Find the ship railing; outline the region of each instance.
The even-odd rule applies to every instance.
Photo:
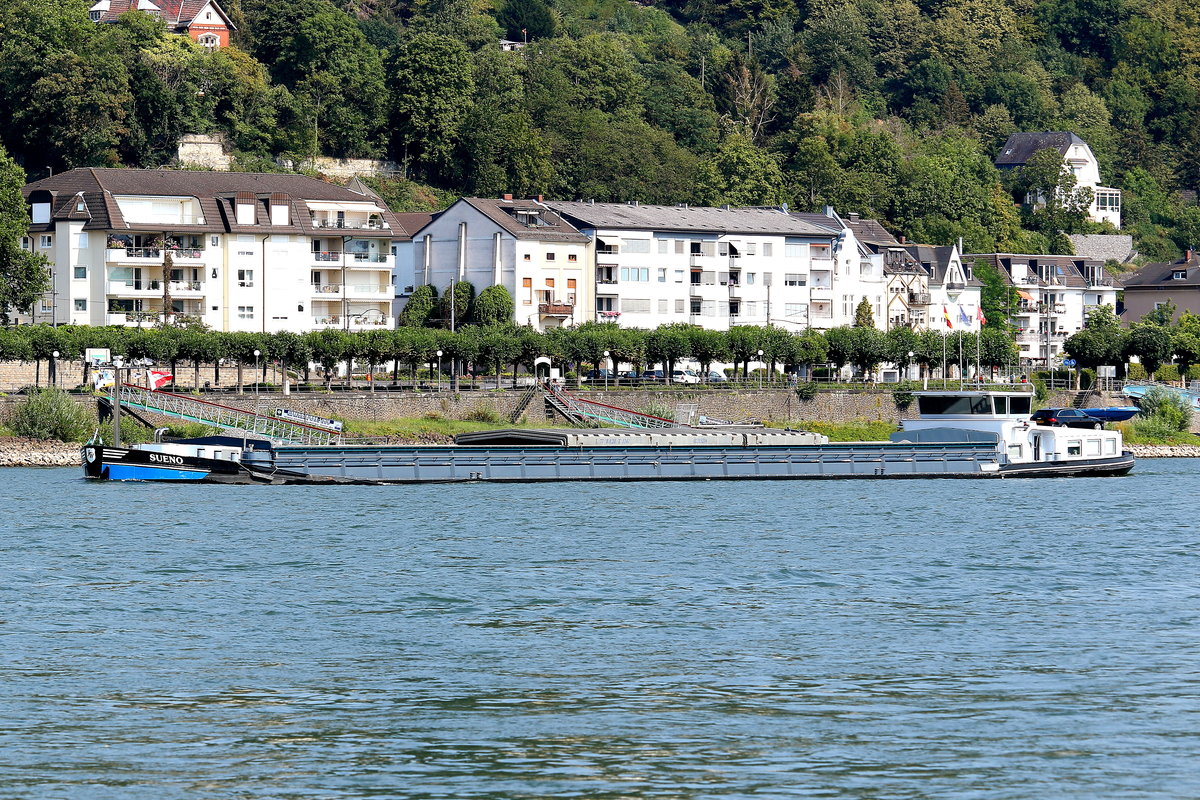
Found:
[[[239,434],[266,439],[279,444],[304,445],[328,445],[340,442],[339,434],[330,430],[231,407],[174,393],[157,391],[130,384],[121,384],[118,401],[123,405],[215,427]]]

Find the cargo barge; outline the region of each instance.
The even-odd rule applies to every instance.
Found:
[[[1031,396],[1020,392],[963,391],[916,393],[917,417],[902,421],[902,429],[885,442],[830,443],[826,437],[810,432],[762,428],[572,429],[512,429],[461,434],[449,445],[288,445],[242,437],[220,436],[119,447],[96,441],[84,446],[82,456],[85,476],[92,479],[265,484],[383,484],[569,481],[980,478],[1125,475],[1135,464],[1132,454],[1124,450],[1120,432],[1039,426],[1030,421]]]

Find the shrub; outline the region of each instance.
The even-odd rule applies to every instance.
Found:
[[[640,408],[641,413],[662,418],[674,420],[675,415],[674,409],[666,403],[655,401],[650,401]]]
[[[796,385],[796,394],[799,400],[807,402],[811,401],[816,397],[819,391],[819,385],[813,382],[807,382]]]
[[[1192,417],[1192,410],[1188,401],[1179,393],[1155,386],[1137,401],[1144,421],[1152,420],[1174,432],[1186,431],[1190,428]]]
[[[902,411],[908,409],[915,398],[914,390],[916,388],[914,384],[907,382],[902,382],[895,387],[892,392],[894,402],[897,408]]]
[[[39,439],[56,439],[66,442],[83,441],[90,433],[95,420],[90,413],[65,392],[57,388],[50,387],[34,391],[13,410],[8,424],[16,435]]]
[[[500,424],[508,421],[490,407],[480,405],[476,405],[465,415],[464,419],[471,421],[493,424]]]
[[[1135,437],[1141,440],[1161,441],[1168,440],[1180,431],[1174,428],[1166,419],[1156,416],[1146,418],[1140,418],[1133,421],[1131,429]]]
[[[1177,365],[1173,364],[1162,365],[1155,373],[1154,378],[1158,381],[1172,383],[1177,383],[1180,379],[1180,373]]]
[[[1129,380],[1138,381],[1144,381],[1148,377],[1144,366],[1138,363],[1131,363],[1128,367],[1128,371],[1127,375]]]

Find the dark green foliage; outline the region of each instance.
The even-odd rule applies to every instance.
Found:
[[[18,435],[38,439],[55,439],[66,442],[82,441],[86,437],[95,419],[72,396],[57,388],[48,387],[36,391],[14,408],[7,422],[9,428]]]

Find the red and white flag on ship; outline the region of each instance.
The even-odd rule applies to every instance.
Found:
[[[147,379],[150,389],[157,390],[173,381],[173,377],[172,373],[168,371],[152,370],[148,370],[147,375]]]

